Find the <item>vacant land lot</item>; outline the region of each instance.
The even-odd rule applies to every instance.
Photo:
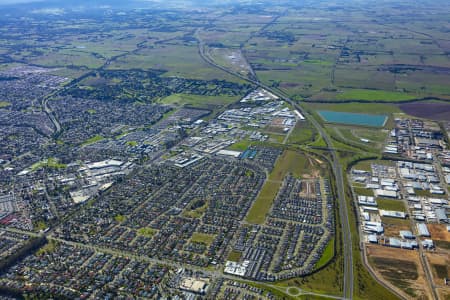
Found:
[[[242,255],[242,252],[236,251],[231,251],[229,254],[227,259],[231,261],[239,262],[240,259]]]
[[[203,244],[210,245],[214,240],[215,236],[211,234],[198,233],[196,232],[192,235],[191,240],[192,242],[205,243]]]
[[[154,229],[149,227],[143,227],[145,228],[141,228],[137,231],[138,235],[141,235],[150,238],[158,231]]]
[[[266,217],[266,215],[269,211],[275,198],[278,191],[281,185],[281,182],[266,181],[258,196],[250,210],[246,220],[250,223],[263,224]]]
[[[450,277],[450,257],[448,252],[443,252],[439,251],[432,253],[426,253],[426,257],[430,266],[431,271],[436,288],[437,292],[441,297],[441,299],[449,299],[450,295],[450,289],[446,286],[443,285],[444,279]]]
[[[290,173],[297,177],[301,177],[303,175],[315,175],[314,167],[312,159],[299,152],[290,150],[286,150],[278,159],[268,179],[265,183],[249,212],[246,220],[250,223],[261,224],[264,222],[266,215],[269,211],[285,176]]]
[[[333,129],[336,135],[335,137],[349,145],[359,148],[366,149],[366,151],[381,150],[384,141],[387,135],[387,130],[381,129],[383,130],[372,128],[367,127],[347,126],[333,126],[332,130]]]
[[[277,181],[282,181],[288,173],[292,173],[294,176],[299,177],[305,174],[310,173],[312,168],[311,161],[308,157],[301,153],[291,150],[287,150],[281,155],[276,164],[272,172],[269,177],[270,180]]]
[[[434,240],[438,240],[443,241],[450,242],[450,232],[448,232],[445,224],[428,224],[428,228],[433,239]]]
[[[335,242],[334,238],[330,240],[321,257],[319,261],[317,262],[316,267],[316,268],[320,268],[327,264],[333,257],[334,256],[335,246]]]
[[[165,104],[170,104],[180,106],[186,105],[209,109],[214,107],[227,105],[231,103],[236,102],[240,97],[238,96],[234,97],[225,95],[221,96],[209,96],[186,94],[174,94],[160,100],[160,103]]]
[[[408,295],[407,298],[414,297],[414,298],[427,297],[429,296],[426,280],[422,269],[420,263],[417,251],[398,249],[375,245],[368,245],[367,250],[369,261],[376,271],[378,273],[386,280],[397,287],[401,289],[404,293]]]
[[[401,200],[380,199],[377,199],[377,201],[379,209],[389,210],[400,211],[405,211],[405,205],[403,201]]]
[[[411,230],[411,228],[409,220],[400,219],[387,217],[381,217],[382,222],[384,226],[385,231],[384,232],[385,236],[390,237],[398,237],[399,235],[399,231],[402,230]]]
[[[295,126],[288,139],[288,143],[299,144],[307,143],[309,142],[313,142],[315,138],[315,131],[311,125],[309,124],[311,123],[303,122],[297,122]]]
[[[443,253],[427,253],[426,256],[432,266],[432,271],[435,278],[435,280],[443,280],[444,278],[448,278],[450,275],[450,261],[449,256]]]
[[[356,195],[370,196],[374,196],[373,190],[364,188],[362,187],[354,187],[354,191]]]

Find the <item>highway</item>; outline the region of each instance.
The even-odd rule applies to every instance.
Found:
[[[55,114],[51,109],[48,104],[48,101],[54,96],[61,92],[66,91],[70,88],[74,86],[82,80],[93,73],[93,71],[91,71],[86,73],[80,77],[72,80],[66,85],[61,89],[58,89],[42,97],[41,102],[42,107],[44,111],[53,124],[55,128],[54,136],[58,136],[58,135],[61,131],[61,126]]]
[[[48,105],[48,101],[49,97],[45,97],[47,98],[44,98],[42,105],[48,117],[54,125],[55,127],[55,133],[57,134],[61,131],[61,127],[60,124],[51,110]]]
[[[337,190],[339,213],[342,227],[343,239],[344,274],[343,283],[343,299],[352,299],[354,282],[353,275],[353,255],[352,242],[347,203],[345,198],[344,181],[341,165],[339,163],[336,151],[333,147],[332,142],[322,126],[308,113],[302,110],[300,106],[294,101],[285,95],[274,89],[256,80],[250,79],[215,63],[205,51],[205,46],[200,37],[199,38],[198,29],[195,35],[198,41],[200,56],[209,64],[229,74],[251,83],[257,86],[265,89],[287,102],[304,115],[314,126],[324,140],[332,157],[332,167],[335,179]]]
[[[311,115],[301,109],[297,103],[279,91],[267,86],[259,81],[247,78],[215,63],[205,52],[204,44],[198,36],[198,32],[196,32],[196,36],[199,43],[199,53],[204,60],[209,64],[229,74],[240,78],[257,86],[265,89],[289,103],[296,109],[302,113],[314,126],[324,140],[332,157],[332,167],[335,179],[337,190],[339,213],[342,225],[343,241],[344,270],[343,287],[343,299],[353,299],[353,264],[352,243],[348,213],[347,203],[345,198],[344,185],[344,181],[341,167],[338,160],[337,154],[332,145],[332,141],[323,128]],[[57,135],[61,131],[61,127],[58,121],[48,105],[49,95],[43,99],[42,104],[43,108],[55,127]],[[80,80],[75,80],[67,86],[71,86]]]

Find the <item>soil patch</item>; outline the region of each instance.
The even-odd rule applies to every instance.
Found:
[[[380,274],[383,278],[402,290],[404,292],[410,297],[418,298],[431,296],[428,291],[427,284],[421,265],[418,254],[418,251],[392,248],[378,245],[367,245],[367,252],[369,261],[374,268],[376,272]]]
[[[450,242],[450,232],[447,231],[446,225],[442,224],[428,224],[428,228],[430,232],[431,236],[433,240],[438,240],[443,241]]]

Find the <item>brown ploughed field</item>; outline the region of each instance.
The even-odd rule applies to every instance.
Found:
[[[431,103],[423,102],[416,102],[412,103],[399,104],[401,110],[410,115],[418,117],[423,118],[434,120],[439,120],[450,121],[450,103],[445,103],[429,102]]]

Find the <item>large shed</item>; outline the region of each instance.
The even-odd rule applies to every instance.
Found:
[[[425,223],[419,223],[418,222],[417,227],[418,230],[419,236],[425,237],[429,237],[431,236]]]

